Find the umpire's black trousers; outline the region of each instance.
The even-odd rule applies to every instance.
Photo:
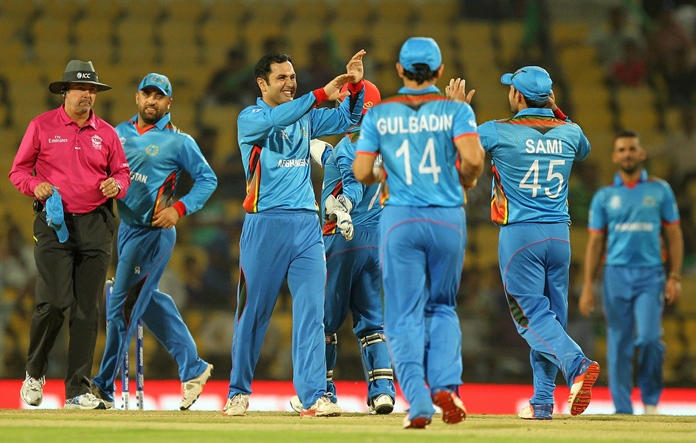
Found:
[[[110,205],[104,205],[89,213],[76,215],[65,213],[65,222],[69,232],[69,239],[64,243],[60,243],[55,230],[46,223],[46,214],[44,210],[37,213],[34,223],[35,257],[38,273],[35,295],[35,309],[32,318],[26,372],[37,379],[46,374],[48,363],[48,355],[64,322],[66,310],[70,309],[69,326],[68,364],[65,380],[67,399],[89,392],[89,382],[97,336],[99,302],[103,293],[107,271],[110,261],[115,220]]]

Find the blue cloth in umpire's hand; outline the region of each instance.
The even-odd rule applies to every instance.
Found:
[[[47,199],[45,204],[46,216],[46,221],[49,226],[56,230],[58,237],[59,243],[64,243],[68,240],[69,235],[64,218],[64,211],[61,197],[56,188],[53,188],[53,194]]]

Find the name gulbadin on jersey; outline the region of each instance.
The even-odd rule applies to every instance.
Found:
[[[399,116],[381,118],[376,121],[376,126],[380,135],[393,134],[401,134],[427,132],[434,132],[452,129],[452,115],[443,115],[431,114],[429,115],[411,116],[407,117]]]

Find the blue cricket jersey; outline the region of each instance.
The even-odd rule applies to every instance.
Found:
[[[543,108],[527,108],[520,111],[512,118],[490,121],[479,126],[478,130],[484,150],[491,154],[493,178],[491,206],[491,217],[493,222],[499,225],[526,222],[549,223],[570,222],[568,211],[568,180],[574,160],[583,161],[590,153],[590,144],[580,127],[572,122],[555,118],[551,109]]]
[[[247,212],[254,213],[274,208],[287,209],[307,209],[315,212],[317,208],[311,180],[310,139],[343,133],[352,125],[358,122],[362,114],[364,88],[349,99],[343,100],[338,108],[314,108],[317,104],[315,95],[311,92],[289,102],[271,108],[259,97],[256,105],[245,108],[238,117],[238,141],[245,169],[247,197],[244,202],[244,207]]]
[[[172,205],[178,179],[182,170],[186,170],[194,180],[194,185],[188,194],[179,200],[185,205],[187,215],[197,211],[202,207],[217,187],[217,178],[193,138],[171,123],[171,117],[168,112],[153,127],[142,134],[137,129],[137,115],[115,127],[122,144],[131,169],[131,185],[125,197],[117,201],[119,215],[122,221],[132,226],[151,226],[153,215],[163,209]]]
[[[359,135],[359,129],[342,138],[327,158],[324,164],[324,176],[321,199],[321,213],[325,214],[325,202],[329,195],[335,195],[342,194],[351,201],[353,208],[350,213],[353,224],[357,226],[378,227],[379,217],[382,207],[378,201],[380,184],[368,186],[363,185],[356,180],[352,170],[352,164],[355,159],[356,151],[356,145]],[[323,235],[337,234],[336,222],[332,220],[324,220]]]
[[[403,86],[395,96],[384,99],[366,113],[362,122],[357,151],[372,154],[381,154],[383,165],[387,174],[386,183],[382,190],[382,201],[383,205],[426,207],[455,207],[464,205],[463,192],[456,163],[458,151],[453,141],[462,136],[477,136],[474,112],[468,104],[451,100],[444,95],[433,85],[422,90],[413,90]]]
[[[589,230],[602,231],[607,234],[606,265],[641,267],[662,265],[661,243],[660,236],[662,226],[679,222],[680,218],[674,193],[668,183],[661,179],[649,177],[644,169],[637,183],[630,185],[623,182],[620,175],[616,174],[612,185],[600,188],[594,196],[590,206]]]

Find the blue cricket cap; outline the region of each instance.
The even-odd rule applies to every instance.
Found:
[[[170,80],[166,76],[156,73],[150,73],[145,76],[140,83],[138,90],[141,90],[147,87],[154,87],[158,89],[165,95],[171,98],[172,96],[172,86]]]
[[[399,63],[408,71],[413,72],[417,71],[414,65],[419,64],[426,64],[432,71],[436,71],[442,64],[442,57],[440,49],[438,45],[434,39],[427,37],[411,37],[405,41],[401,48],[399,56]]]
[[[504,84],[514,86],[522,95],[531,100],[543,102],[549,98],[552,90],[552,81],[548,72],[543,68],[536,66],[527,66],[517,70],[513,73],[507,73],[502,75],[500,80]]]
[[[57,232],[59,243],[65,243],[68,239],[69,235],[68,230],[65,224],[64,215],[64,211],[62,202],[62,198],[56,188],[53,188],[53,194],[46,200],[45,207],[47,224]]]

